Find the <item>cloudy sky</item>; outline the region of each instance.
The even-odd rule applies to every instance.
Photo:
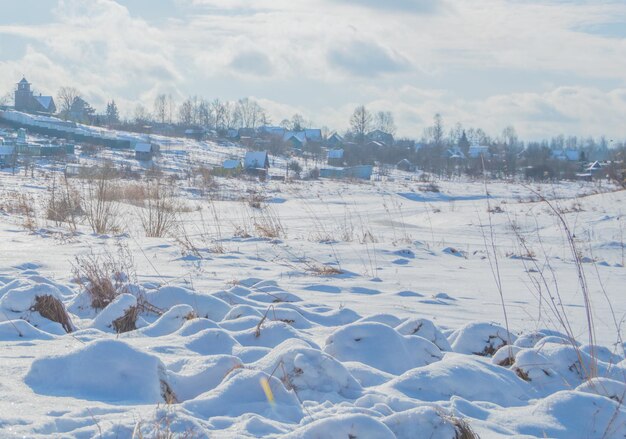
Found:
[[[419,137],[438,111],[448,126],[458,122],[498,135],[506,125],[513,125],[520,136],[532,140],[562,133],[626,139],[626,1],[618,0],[116,0],[0,0],[0,96],[11,91],[23,74],[44,94],[55,94],[60,86],[70,85],[79,89],[96,108],[102,109],[108,99],[115,99],[124,112],[130,113],[139,101],[150,108],[157,93],[172,93],[179,101],[190,95],[231,100],[246,96],[255,98],[268,110],[275,123],[297,111],[320,126],[345,129],[354,106],[364,104],[372,110],[393,111],[400,135]]]

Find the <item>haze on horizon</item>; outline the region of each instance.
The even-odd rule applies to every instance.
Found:
[[[0,3],[0,95],[10,92],[24,74],[39,92],[55,95],[61,86],[74,86],[101,112],[108,100],[115,99],[123,113],[130,114],[138,102],[149,108],[158,93],[171,93],[179,102],[191,95],[232,100],[247,96],[258,100],[276,123],[298,112],[319,125],[344,130],[355,105],[364,104],[373,111],[393,111],[400,136],[419,137],[435,113],[441,113],[448,128],[458,121],[466,127],[479,127],[497,137],[506,126],[512,125],[523,139],[538,139],[560,134],[625,139],[626,95],[626,3],[620,0],[348,0],[91,0],[5,0]]]

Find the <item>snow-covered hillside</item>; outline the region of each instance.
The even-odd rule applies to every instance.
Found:
[[[625,438],[626,412],[622,405],[626,368],[620,325],[626,313],[622,204],[626,202],[626,192],[585,182],[527,186],[513,182],[443,181],[423,184],[400,173],[382,182],[303,181],[283,182],[215,178],[207,190],[194,177],[167,181],[178,203],[174,224],[163,237],[147,238],[142,216],[147,204],[123,198],[117,201],[117,230],[95,235],[85,221],[79,219],[75,231],[46,217],[52,185],[58,183],[51,166],[41,166],[32,175],[4,170],[1,176],[0,231],[0,437],[167,437],[168,432],[183,437],[398,438],[455,438],[472,431],[481,437]],[[182,170],[193,160],[216,164],[233,152],[233,147],[182,141],[179,154],[174,146],[160,158],[163,169]],[[101,303],[88,267],[96,267],[114,295]],[[86,196],[85,181],[70,182]],[[138,182],[120,182],[137,190]]]

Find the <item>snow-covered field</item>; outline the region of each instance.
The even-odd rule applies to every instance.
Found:
[[[511,182],[438,182],[440,192],[427,192],[424,184],[397,175],[385,182],[298,181],[290,183],[216,179],[220,196],[211,200],[186,180],[179,182],[179,199],[185,206],[168,238],[145,238],[135,205],[121,204],[119,234],[95,235],[83,223],[74,234],[34,213],[28,223],[19,209],[9,209],[22,195],[41,207],[49,193],[50,178],[5,172],[1,173],[0,254],[0,437],[168,437],[169,432],[184,437],[401,438],[456,438],[468,427],[481,437],[626,438],[626,410],[620,405],[626,389],[621,324],[626,312],[622,206],[626,204],[626,192],[594,184],[523,185]],[[85,255],[119,263],[126,271],[116,277],[119,295],[105,309],[93,309],[85,283],[77,282],[74,268]],[[72,333],[36,312],[37,297],[55,296],[70,313]],[[116,321],[136,306],[136,329],[116,335]],[[573,252],[561,219],[567,223],[575,248]],[[170,159],[171,169],[184,166],[185,160]],[[209,157],[217,163],[229,153],[216,147],[221,157]],[[253,192],[261,207],[247,201]]]

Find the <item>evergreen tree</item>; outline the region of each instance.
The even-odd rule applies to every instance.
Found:
[[[114,124],[119,122],[119,112],[115,102],[112,100],[111,102],[107,103],[106,111],[106,115],[108,123],[110,124]]]

